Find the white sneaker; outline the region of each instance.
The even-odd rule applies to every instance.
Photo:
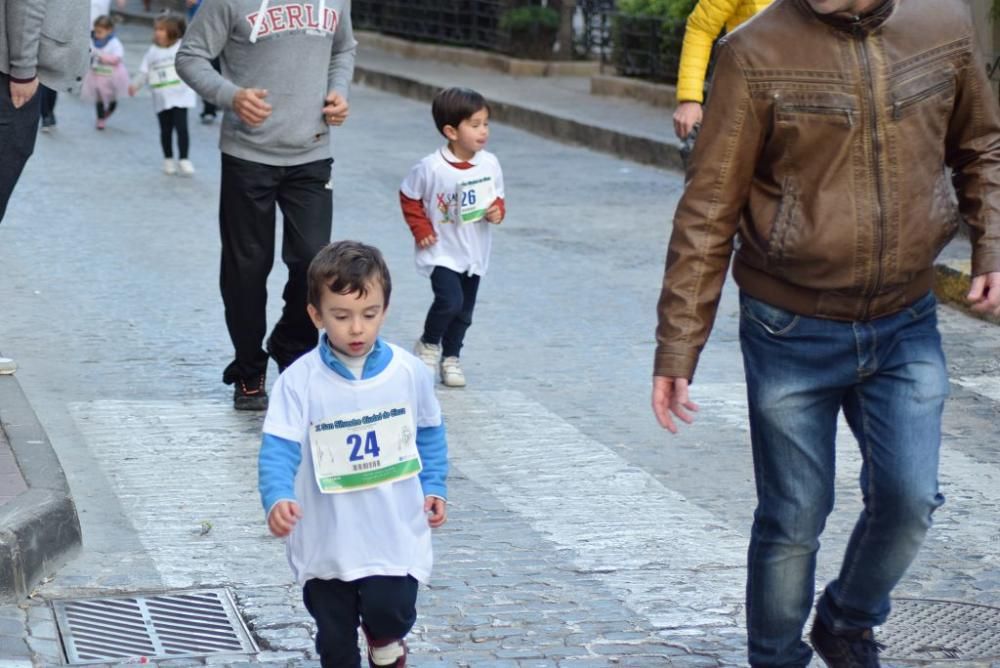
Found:
[[[163,165],[163,170],[166,175],[175,175],[177,172],[177,163],[174,159],[170,158],[165,158]]]
[[[442,352],[441,345],[424,343],[422,339],[418,339],[414,347],[414,354],[429,367],[432,372],[436,371]]]
[[[0,375],[9,375],[15,373],[17,367],[16,363],[13,359],[4,357],[0,357]]]
[[[180,175],[185,176],[191,176],[195,173],[195,169],[191,161],[187,159],[181,159],[178,164],[179,170]]]
[[[458,357],[444,357],[441,362],[441,380],[444,385],[450,387],[462,387],[466,386],[466,380]]]

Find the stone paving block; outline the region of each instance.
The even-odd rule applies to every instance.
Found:
[[[23,637],[23,630],[22,633],[12,636],[4,635],[0,635],[0,657],[8,657],[12,659],[31,658],[31,651],[26,641]]]

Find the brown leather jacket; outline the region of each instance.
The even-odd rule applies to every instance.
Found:
[[[713,322],[728,265],[735,247],[733,275],[741,289],[755,298],[802,315],[841,320],[866,320],[899,311],[932,289],[934,258],[956,231],[960,216],[971,226],[974,275],[1000,270],[1000,116],[975,39],[969,11],[963,0],[888,0],[871,14],[853,20],[815,14],[805,0],[776,0],[769,8],[722,40],[705,118],[689,167],[687,187],[676,211],[660,301],[654,375],[691,378]]]

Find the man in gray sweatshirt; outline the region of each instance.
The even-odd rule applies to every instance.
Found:
[[[34,149],[40,115],[38,90],[40,82],[52,90],[69,90],[79,82],[87,63],[88,49],[88,6],[78,0],[0,0],[0,157],[0,222],[5,215],[7,204],[24,166]]]
[[[236,353],[223,373],[223,382],[235,385],[234,408],[244,410],[266,410],[265,374],[269,355],[274,358],[280,371],[317,344],[317,331],[306,312],[306,272],[312,257],[330,240],[332,220],[331,155],[328,126],[343,124],[348,114],[348,92],[353,73],[356,44],[352,32],[349,0],[214,0],[203,3],[186,34],[175,61],[180,76],[204,99],[225,110],[220,139],[222,158],[220,221],[222,251],[220,284],[228,330]],[[266,281],[275,256],[275,205],[281,208],[283,219],[282,258],[288,269],[283,312],[263,347],[266,330]],[[220,58],[221,74],[212,67],[211,60]]]

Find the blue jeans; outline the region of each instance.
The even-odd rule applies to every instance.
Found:
[[[740,340],[744,357],[757,498],[748,557],[747,608],[749,659],[752,666],[807,666],[812,651],[800,638],[814,598],[814,574],[820,535],[834,503],[835,441],[838,414],[842,410],[858,443],[863,462],[859,481],[865,505],[851,535],[838,577],[826,587],[816,612],[835,632],[881,625],[890,613],[890,593],[916,555],[931,523],[932,512],[943,503],[937,481],[942,411],[949,387],[937,323],[935,297],[930,293],[899,313],[868,321],[844,322],[800,316],[741,294]]]

